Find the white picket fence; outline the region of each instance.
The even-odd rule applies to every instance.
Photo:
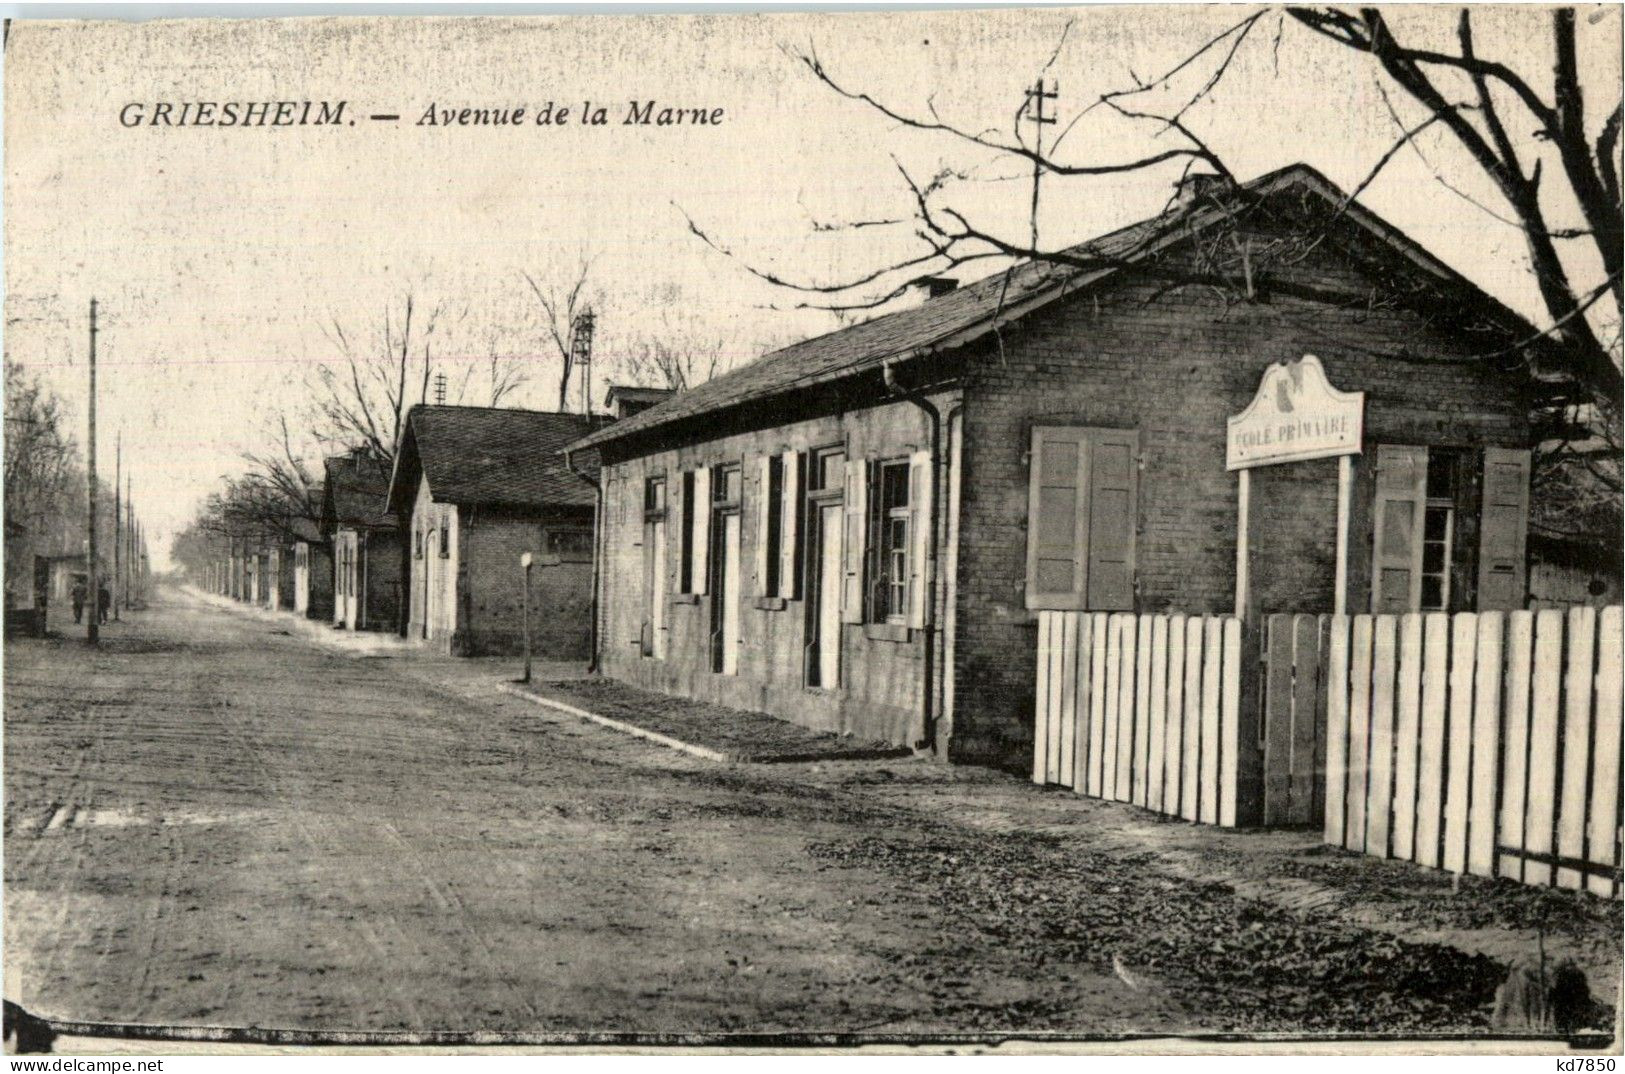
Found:
[[[1193,821],[1230,826],[1250,821],[1257,731],[1243,728],[1242,689],[1244,664],[1242,623],[1233,617],[1116,614],[1040,611],[1033,782],[1066,786],[1086,795],[1126,802]]]
[[[1324,637],[1326,740],[1325,842],[1349,849],[1482,876],[1494,875],[1618,897],[1621,890],[1621,607],[1533,612],[1334,616]]]

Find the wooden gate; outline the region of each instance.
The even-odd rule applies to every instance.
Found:
[[[1321,825],[1324,815],[1326,771],[1325,745],[1326,689],[1325,653],[1331,615],[1275,614],[1263,618],[1261,686],[1262,822],[1265,826],[1294,826]]]
[[[1248,660],[1241,621],[1229,616],[1146,615],[1040,611],[1033,781],[1058,784],[1088,795],[1126,802],[1193,821],[1230,826],[1257,822],[1257,766],[1256,725],[1243,698]]]
[[[1601,611],[1586,607],[1536,612],[1384,615],[1329,618],[1319,631],[1326,705],[1324,839],[1332,845],[1445,869],[1619,896],[1621,851],[1621,607]]]

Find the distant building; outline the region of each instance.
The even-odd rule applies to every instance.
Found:
[[[534,653],[548,659],[585,659],[590,653],[593,544],[596,465],[580,476],[567,470],[560,448],[590,431],[598,423],[577,414],[450,406],[417,406],[409,413],[387,501],[405,538],[401,572],[408,580],[406,636],[464,655],[518,652],[523,643],[522,553],[533,555],[531,620]]]
[[[352,630],[400,630],[404,606],[401,534],[395,517],[386,510],[389,481],[389,469],[362,450],[326,459],[321,529],[331,544],[333,565],[333,624]]]
[[[616,420],[630,417],[664,401],[675,394],[675,390],[623,385],[610,385],[604,403]]]
[[[302,517],[294,522],[295,540],[292,545],[293,559],[293,610],[302,616],[315,619],[329,619],[333,614],[333,566],[328,543],[324,538],[318,523]]]

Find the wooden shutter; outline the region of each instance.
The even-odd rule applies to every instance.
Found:
[[[771,455],[763,455],[759,459],[756,471],[756,531],[753,561],[755,578],[754,591],[758,596],[769,597],[776,595],[769,588],[769,557],[777,552],[769,547],[771,528],[770,520],[776,505],[771,502],[771,471],[773,459]]]
[[[1477,607],[1479,611],[1523,609],[1525,603],[1526,539],[1529,496],[1530,456],[1528,451],[1490,447],[1485,449],[1483,469],[1483,501],[1481,509]]]
[[[702,595],[706,593],[708,584],[711,488],[711,471],[709,467],[701,467],[694,472],[691,517],[686,520],[692,527],[691,534],[693,557],[691,572],[691,592]]]
[[[1376,487],[1373,523],[1372,609],[1375,614],[1399,614],[1417,610],[1420,606],[1423,511],[1426,500],[1427,452],[1426,447],[1382,444],[1377,446]]]
[[[841,622],[846,623],[862,623],[864,616],[865,561],[867,526],[868,461],[861,459],[849,459],[846,463],[844,496],[843,575]]]
[[[1137,517],[1138,438],[1136,431],[1092,430],[1088,463],[1087,607],[1092,610],[1132,611],[1134,607],[1134,582]]]
[[[778,595],[792,600],[800,598],[801,559],[799,553],[799,525],[802,514],[802,485],[803,455],[795,451],[787,451],[782,456],[782,480],[779,583]]]
[[[684,492],[685,484],[682,472],[673,472],[673,480],[668,483],[665,492],[665,536],[667,543],[665,562],[666,578],[662,580],[669,593],[681,592],[682,571],[683,535],[687,530],[688,507]]]
[[[930,452],[921,451],[911,454],[909,464],[909,535],[908,566],[909,574],[907,624],[912,630],[925,628],[931,579],[929,556],[932,518],[933,470]]]
[[[1032,431],[1030,463],[1026,602],[1029,609],[1072,610],[1085,608],[1087,489],[1088,446],[1086,430],[1077,428],[1035,427]]]

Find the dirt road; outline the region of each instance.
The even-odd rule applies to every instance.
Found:
[[[313,644],[267,623],[169,592],[161,604],[108,633],[100,652],[75,640],[8,643],[5,672],[5,942],[7,994],[44,1016],[102,1021],[302,1028],[673,1033],[1170,1032],[1289,1029],[1482,1030],[1502,967],[1487,959],[1262,912],[1222,889],[1158,872],[1124,851],[1076,852],[1042,836],[988,832],[854,790],[797,766],[718,766],[539,709],[472,678],[430,685],[401,658],[362,659]],[[853,769],[889,780],[936,767],[906,760]]]

